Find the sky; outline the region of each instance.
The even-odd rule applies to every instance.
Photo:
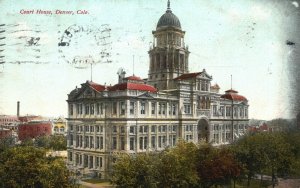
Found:
[[[117,73],[119,68],[125,69],[128,76],[134,74],[143,78],[147,78],[149,59],[148,52],[153,40],[152,31],[156,29],[156,25],[161,15],[165,13],[167,6],[167,0],[118,0],[104,1],[88,0],[84,1],[48,0],[20,0],[16,1],[2,0],[0,4],[2,8],[0,14],[0,62],[5,62],[0,65],[0,114],[15,115],[18,100],[21,104],[21,115],[33,114],[54,117],[67,115],[67,94],[77,86],[89,80],[101,84],[113,85],[117,83]],[[249,113],[250,118],[270,120],[276,118],[289,118],[294,117],[293,108],[295,89],[291,85],[294,73],[290,67],[297,66],[300,59],[299,44],[300,44],[299,27],[300,14],[299,1],[288,0],[284,1],[278,0],[189,0],[183,1],[171,0],[171,10],[180,20],[182,29],[186,31],[185,42],[190,51],[189,64],[190,72],[199,72],[205,69],[213,78],[212,84],[217,83],[221,88],[221,93],[231,88],[230,74],[232,77],[232,87],[249,100]],[[36,14],[39,10],[51,12],[53,14]],[[55,14],[64,12],[69,14]],[[90,63],[93,67],[91,72]]]

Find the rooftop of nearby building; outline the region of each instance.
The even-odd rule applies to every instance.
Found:
[[[239,95],[237,91],[232,89],[225,91],[225,94],[221,95],[221,99],[222,98],[235,101],[248,101],[247,98],[241,95]]]

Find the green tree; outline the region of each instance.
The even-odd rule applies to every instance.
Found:
[[[66,150],[67,148],[67,141],[66,136],[62,135],[53,135],[49,137],[51,138],[50,139],[49,146],[50,148],[57,151],[62,150]]]
[[[247,174],[248,182],[248,186],[250,186],[250,181],[252,177],[256,174],[261,174],[266,173],[271,175],[273,184],[274,186],[276,175],[279,174],[288,173],[291,168],[292,161],[291,148],[289,144],[285,140],[282,133],[259,133],[251,136],[247,136],[237,142],[235,146],[235,152],[236,156],[241,163],[245,166],[245,173]]]
[[[69,173],[65,165],[63,160],[59,158],[52,158],[46,157],[46,150],[37,148],[30,146],[23,146],[21,147],[14,147],[6,150],[0,154],[0,187],[29,187],[33,188],[42,187],[70,187],[69,178]]]
[[[135,187],[133,188],[143,187],[147,188],[148,187],[154,187],[156,182],[154,181],[155,165],[154,166],[156,156],[152,154],[142,153],[138,153],[140,154],[129,155],[126,154],[119,156],[116,162],[113,167],[113,171],[112,175],[111,182],[119,187]]]
[[[12,137],[8,137],[0,139],[0,153],[11,147],[13,147],[15,145],[14,140]]]
[[[47,148],[47,150],[50,146],[50,136],[44,135],[45,136],[40,136],[35,139],[35,145],[38,147]]]
[[[159,154],[159,160],[157,166],[158,175],[156,179],[157,179],[159,183],[159,187],[173,187],[171,188],[180,187],[191,187],[196,186],[199,180],[197,175],[196,166],[196,160],[197,146],[190,142],[186,142],[181,140],[175,145],[177,146],[166,150]]]

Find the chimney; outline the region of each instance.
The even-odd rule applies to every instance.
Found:
[[[21,116],[20,115],[20,103],[21,102],[17,101],[17,117]]]

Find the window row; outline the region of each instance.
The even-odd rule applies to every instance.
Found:
[[[83,167],[92,169],[92,168],[96,169],[104,167],[103,166],[103,159],[102,157],[89,155],[83,154],[77,154],[76,152],[75,157],[75,164],[78,165],[83,166]],[[69,152],[69,158],[68,156],[69,161],[73,161],[73,153],[71,152]]]
[[[160,115],[165,115],[167,112],[167,104],[170,104],[168,113],[170,114],[168,115],[176,115],[177,111],[177,104],[172,103],[160,102],[159,103],[153,102],[149,103],[142,100],[139,104],[139,112],[135,111],[137,110],[137,101],[130,101],[129,104],[129,114],[133,115],[138,113],[143,115],[144,114],[148,114],[155,115],[156,113]],[[76,113],[80,115],[99,115],[104,113],[104,108],[105,104],[103,103],[97,103],[85,104],[79,103],[81,104],[69,104],[69,113],[70,115],[74,115],[74,106],[76,106]],[[118,101],[120,102],[115,102],[111,103],[111,114],[115,114],[119,113],[121,115],[125,115],[127,107],[127,106],[125,101]],[[148,112],[148,105],[152,105],[150,107],[150,112]]]
[[[101,136],[95,136],[97,137],[92,136],[88,136],[76,135],[75,146],[78,147],[98,149],[104,149],[104,138]],[[74,138],[73,134],[70,134],[69,137],[69,146],[73,146],[74,144]]]

